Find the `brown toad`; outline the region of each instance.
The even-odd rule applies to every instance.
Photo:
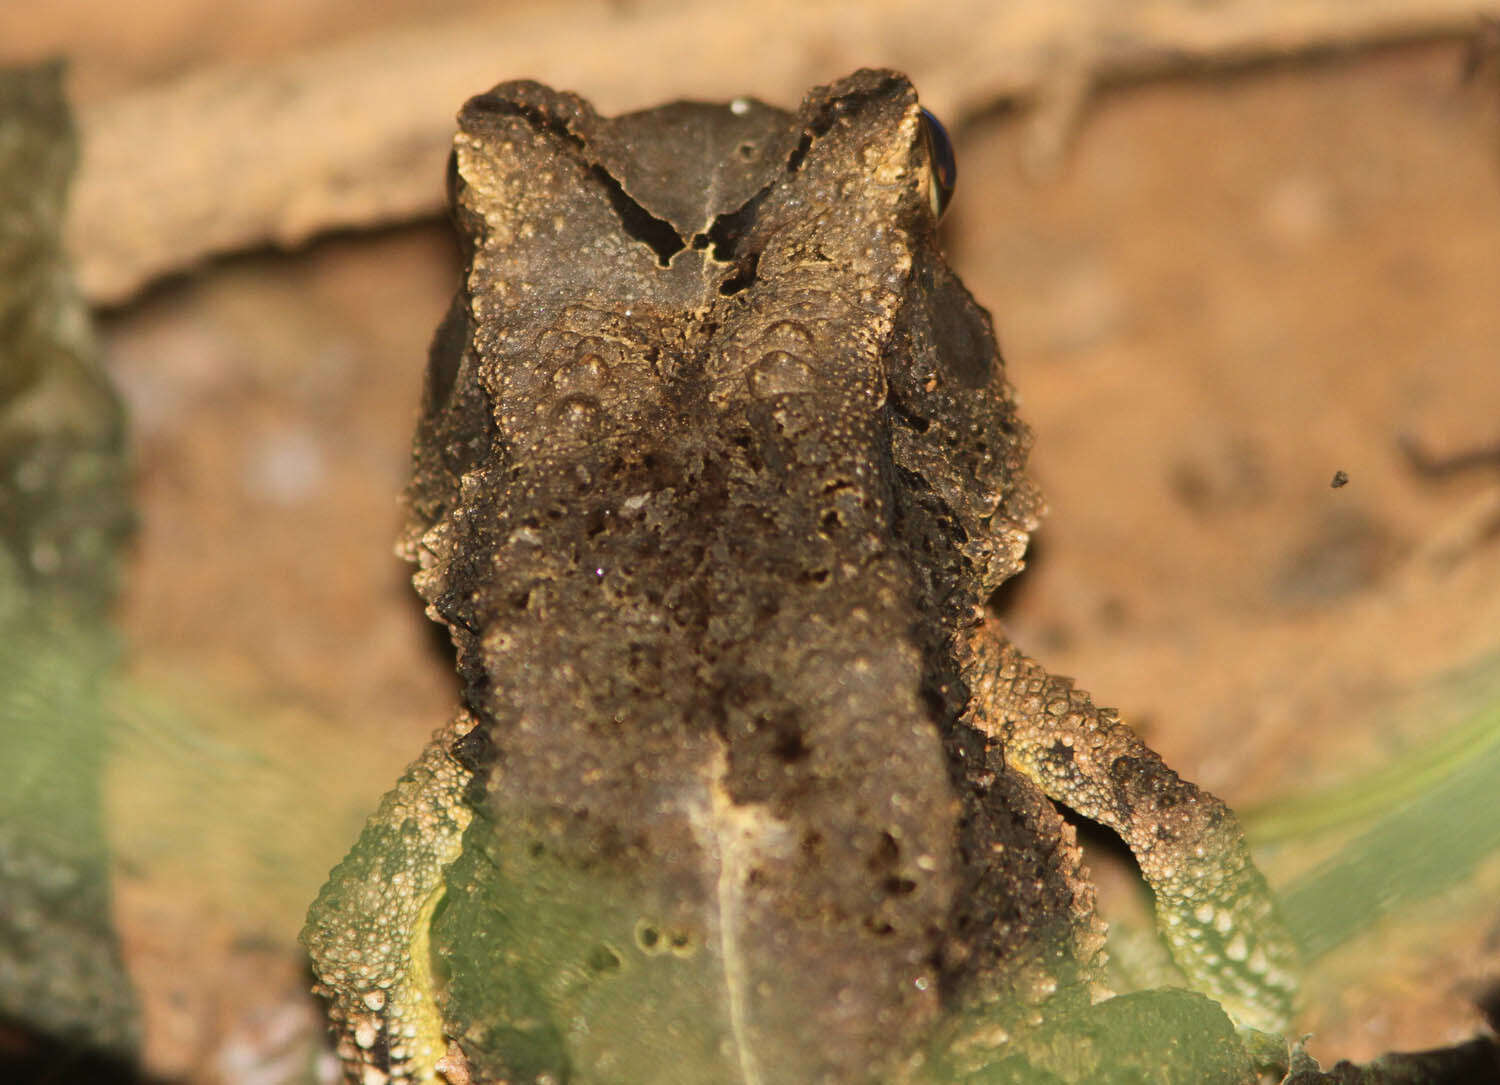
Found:
[[[359,1080],[794,1082],[925,1079],[934,1066],[985,1067],[1036,1021],[1080,1011],[1095,994],[1102,939],[1072,834],[1049,799],[1114,829],[1130,845],[1157,897],[1162,931],[1182,969],[1242,1025],[1279,1031],[1290,1012],[1292,951],[1228,808],[1176,776],[1113,715],[1018,653],[982,610],[991,592],[1017,570],[1040,503],[1023,470],[1030,436],[1016,415],[989,320],[943,261],[934,234],[948,168],[940,135],[902,76],[866,71],[812,93],[794,115],[746,99],[722,106],[685,103],[606,120],[578,98],[531,83],[507,83],[465,105],[454,150],[453,205],[469,247],[469,275],[432,348],[405,547],[431,615],[451,629],[465,690],[464,710],[392,792],[315,904],[305,937],[341,1028],[345,1064]]]

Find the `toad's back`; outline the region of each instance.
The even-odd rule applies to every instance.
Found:
[[[730,1057],[750,1080],[841,1080],[936,1012],[943,936],[961,884],[956,797],[941,735],[954,714],[933,691],[931,660],[989,585],[1014,566],[1031,513],[1030,489],[1015,486],[1025,438],[1012,419],[988,324],[933,249],[927,154],[914,95],[902,79],[865,72],[790,115],[760,105],[678,106],[604,122],[575,97],[511,83],[469,104],[456,150],[456,206],[473,244],[468,287],[438,339],[412,497],[420,589],[454,631],[472,709],[493,750],[474,848],[448,871],[449,898],[436,929],[473,1022],[537,1021],[535,1037],[508,1026],[492,1041],[505,1068],[571,1014],[611,1041],[591,1058],[629,1061],[620,1034],[651,1059],[692,1031],[706,1059]],[[663,1024],[661,1037],[601,1027],[614,1012]],[[528,962],[477,960],[483,946],[528,946]],[[514,978],[493,994],[496,970]]]

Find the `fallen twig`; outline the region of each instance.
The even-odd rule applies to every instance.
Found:
[[[82,111],[84,156],[67,241],[85,293],[96,304],[120,303],[151,280],[218,254],[270,245],[296,245],[322,232],[408,221],[440,210],[441,172],[456,109],[466,97],[502,79],[525,76],[581,90],[607,110],[635,108],[683,95],[722,100],[745,92],[790,105],[809,87],[859,66],[888,65],[909,72],[932,108],[955,118],[1005,99],[1072,102],[1059,88],[1276,56],[1323,48],[1475,32],[1485,16],[1500,16],[1500,0],[1230,0],[1210,5],[1181,0],[1039,5],[1013,0],[961,0],[936,6],[898,2],[805,5],[787,0],[742,0],[738,3],[622,5],[577,2],[522,9],[496,16],[386,32],[268,65],[214,69]]]

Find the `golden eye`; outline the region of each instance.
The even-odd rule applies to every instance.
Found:
[[[941,217],[950,201],[956,184],[957,168],[953,145],[944,127],[932,113],[923,108],[921,112],[922,137],[927,149],[930,174],[930,186],[929,191],[932,209],[935,217]]]

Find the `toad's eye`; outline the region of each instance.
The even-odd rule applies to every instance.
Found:
[[[458,206],[458,199],[460,182],[458,161],[456,151],[449,151],[446,173],[446,191],[449,211],[454,214]]]
[[[953,145],[944,127],[932,113],[923,108],[921,112],[922,137],[927,149],[930,174],[930,200],[935,217],[941,217],[951,199],[956,183],[957,168]]]

